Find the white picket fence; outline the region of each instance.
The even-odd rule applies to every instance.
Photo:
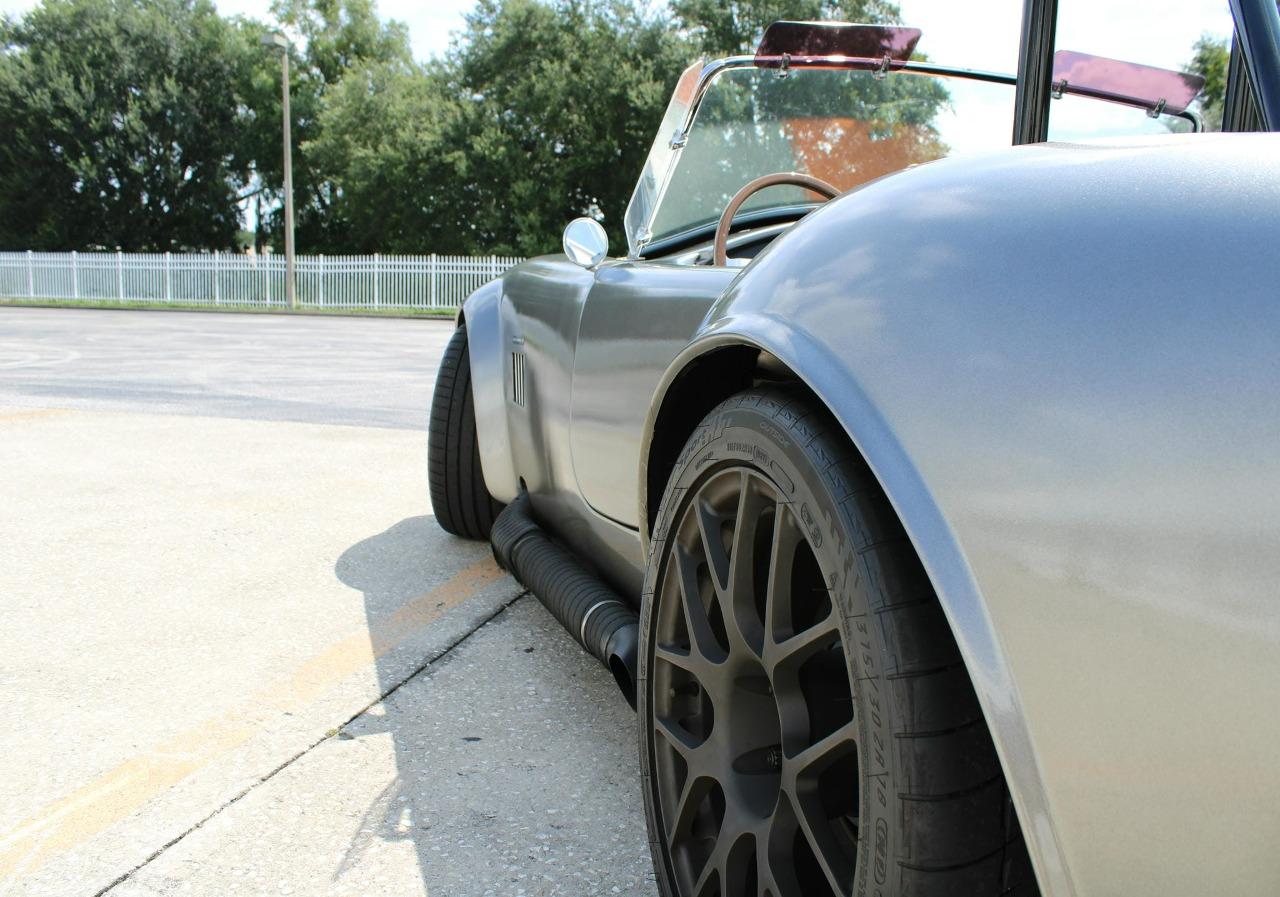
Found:
[[[40,299],[70,301],[223,306],[283,307],[286,303],[286,265],[284,257],[221,253],[140,253],[98,252],[84,253],[0,252],[0,299]],[[509,257],[472,257],[439,255],[375,256],[299,256],[296,260],[296,297],[300,308],[410,309],[456,309],[470,293],[521,260]]]

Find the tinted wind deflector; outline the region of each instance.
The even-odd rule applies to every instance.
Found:
[[[919,29],[896,26],[869,25],[829,22],[778,21],[772,24],[765,32],[755,54],[755,64],[763,68],[799,66],[819,67],[837,64],[841,67],[893,69],[908,61],[922,33]],[[864,65],[849,64],[861,61]]]
[[[1146,109],[1153,116],[1163,113],[1176,115],[1185,112],[1204,86],[1204,79],[1198,75],[1172,71],[1073,51],[1062,50],[1055,52],[1052,81],[1054,95],[1069,93]]]

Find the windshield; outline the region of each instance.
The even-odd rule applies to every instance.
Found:
[[[653,210],[646,242],[651,244],[713,224],[736,191],[754,178],[776,172],[802,172],[826,181],[842,192],[889,173],[959,151],[1008,145],[1014,92],[1009,85],[905,73],[884,73],[838,69],[793,69],[782,76],[777,69],[727,68],[714,79],[701,101],[683,147]],[[748,220],[803,207],[815,198],[800,187],[776,186],[758,192],[740,212]],[[1002,122],[966,120],[963,109],[981,95],[984,110],[1001,99],[1009,117]]]
[[[625,221],[631,255],[660,254],[702,237],[741,188],[765,174],[800,173],[823,181],[840,194],[907,167],[959,153],[1008,146],[1013,132],[1014,76],[951,68],[913,57],[920,30],[894,26],[782,21],[767,29],[755,57],[734,57],[688,68],[680,79],[628,207]],[[1207,80],[1201,75],[1061,49],[1053,58],[1052,96],[1067,100],[1067,114],[1054,116],[1053,125],[1070,124],[1079,99],[1093,108],[1092,134],[1201,129],[1209,104],[1198,97]],[[753,194],[734,218],[739,227],[793,221],[813,206],[814,197],[798,186],[774,185]],[[1197,54],[1219,46],[1202,37]]]

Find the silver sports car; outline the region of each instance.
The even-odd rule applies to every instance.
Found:
[[[640,772],[658,886],[664,897],[1280,895],[1280,136],[1280,112],[1280,17],[1275,0],[1231,0],[1235,31],[1221,119],[1224,133],[1203,133],[1196,76],[1055,48],[1055,0],[1026,0],[1017,76],[923,62],[921,32],[906,27],[780,22],[769,28],[756,54],[694,65],[681,76],[626,213],[626,257],[610,257],[600,224],[579,218],[564,231],[564,254],[527,260],[467,299],[439,375],[430,424],[430,486],[436,519],[453,534],[492,540],[497,558],[612,672],[640,715]],[[1013,131],[948,127],[969,109],[1004,105]],[[1086,124],[1111,138],[1056,141],[1055,122]]]

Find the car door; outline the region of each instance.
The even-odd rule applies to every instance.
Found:
[[[576,345],[572,383],[570,438],[573,467],[581,496],[597,512],[627,527],[638,528],[638,482],[642,431],[654,392],[666,368],[685,345],[710,307],[739,272],[735,269],[639,260],[620,260],[600,265],[583,308]]]

